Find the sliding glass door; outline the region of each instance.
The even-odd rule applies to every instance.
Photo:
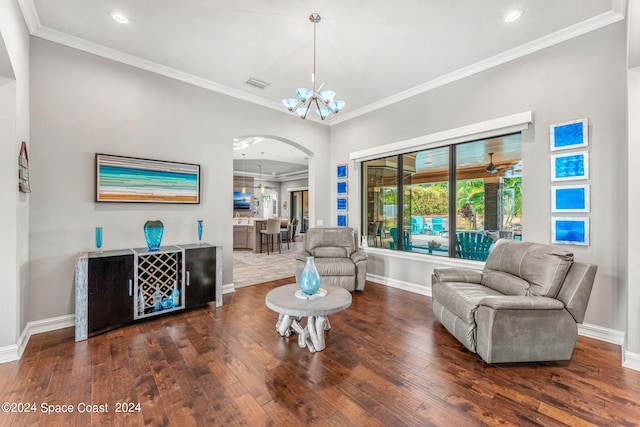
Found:
[[[308,190],[292,191],[291,194],[290,199],[291,211],[291,220],[297,217],[299,225],[299,233],[306,233],[309,226],[309,203]]]

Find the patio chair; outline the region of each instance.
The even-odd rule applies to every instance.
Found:
[[[411,218],[411,233],[414,234],[423,234],[424,232],[424,221],[422,216],[416,216]]]
[[[493,239],[481,233],[469,232],[458,232],[456,235],[456,257],[458,258],[482,261],[486,261],[489,255],[490,249],[493,243]]]
[[[367,244],[370,244],[371,240],[372,241],[374,246],[378,246],[377,241],[380,237],[380,242],[381,244],[380,232],[380,228],[381,224],[380,221],[375,221],[369,224],[368,223]]]
[[[443,219],[439,217],[435,217],[437,218],[432,218],[432,223],[431,230],[432,234],[436,234],[437,233],[439,234],[443,232]]]
[[[389,231],[390,236],[391,234],[392,240],[389,244],[390,245],[390,249],[395,249],[397,246],[398,237],[397,228],[393,227]],[[409,234],[407,231],[403,231],[403,249],[406,250],[411,248],[410,237],[409,239]]]

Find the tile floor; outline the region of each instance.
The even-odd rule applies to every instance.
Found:
[[[268,256],[266,252],[254,254],[251,250],[233,250],[233,267],[234,287],[237,288],[293,276],[295,275],[294,253],[302,250],[302,237],[298,237],[296,242],[290,242],[290,249],[287,249],[287,244],[283,241],[282,253],[271,252]]]

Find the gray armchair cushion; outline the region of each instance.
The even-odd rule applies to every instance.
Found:
[[[481,283],[483,276],[482,272],[465,268],[435,268],[432,277],[432,283],[441,282],[458,282],[477,283]]]
[[[353,262],[357,264],[357,263],[368,260],[367,259],[367,254],[363,251],[355,251],[357,252],[353,252],[350,257]]]
[[[315,258],[314,262],[320,276],[355,276],[356,272],[356,265],[348,258],[342,258]]]
[[[344,247],[319,246],[310,250],[314,257],[319,258],[331,258],[348,257],[347,249]]]
[[[564,309],[564,305],[562,302],[552,298],[535,296],[534,297],[526,296],[488,296],[479,301],[479,305],[486,306],[496,310],[503,309],[514,309],[529,310],[533,309],[546,310],[560,310]]]
[[[482,285],[486,286],[503,294],[508,295],[527,295],[530,287],[529,282],[520,278],[507,273],[496,271],[490,271],[489,273],[485,274],[482,280]]]
[[[310,229],[305,236],[305,249],[312,253],[319,249],[323,251],[322,247],[342,247],[346,253],[341,256],[348,256],[356,249],[353,232],[353,228],[343,227],[341,228],[322,228]]]
[[[527,294],[532,295],[555,297],[559,290],[573,261],[573,255],[570,251],[550,245],[545,245],[528,242],[514,241],[501,238],[495,245],[485,264],[484,272],[488,274],[492,271],[501,271],[522,278],[531,284]]]
[[[438,301],[450,311],[467,323],[473,323],[474,319],[474,313],[477,308],[480,301],[487,296],[503,296],[498,292],[478,284],[459,282],[446,282],[446,287],[439,284],[434,285],[432,290],[433,298]]]

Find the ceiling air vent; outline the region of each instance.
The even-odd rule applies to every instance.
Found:
[[[266,87],[270,85],[269,83],[251,77],[244,83],[246,84],[257,88],[262,90],[266,88]]]

